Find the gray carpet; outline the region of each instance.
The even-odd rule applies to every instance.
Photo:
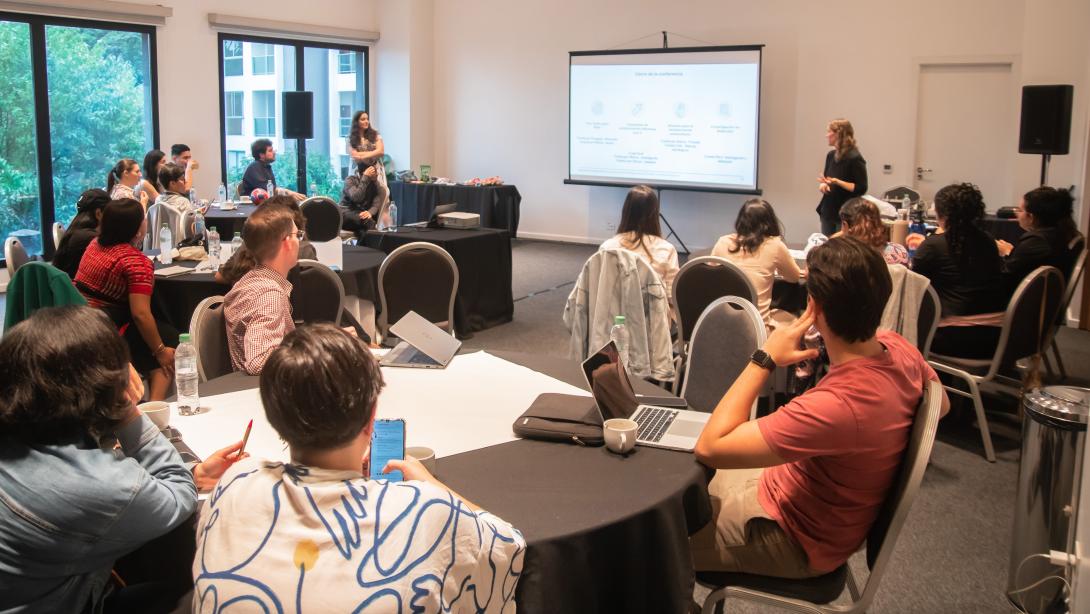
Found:
[[[991,420],[998,461],[992,465],[983,458],[979,433],[965,410],[955,411],[943,421],[930,466],[871,610],[875,612],[934,613],[944,612],[983,613],[1011,611],[1004,597],[1019,457],[1018,422],[1001,414],[1016,407],[1013,399],[987,396],[986,406],[1001,413]],[[568,336],[561,319],[565,300],[584,261],[597,249],[591,246],[519,240],[513,246],[515,321],[477,334],[465,342],[466,347],[533,351],[558,356],[566,355]],[[1070,376],[1068,383],[1090,386],[1090,332],[1064,328],[1058,337]],[[729,612],[779,611],[746,604],[733,604]],[[864,557],[857,555],[852,562],[857,578],[866,578]],[[708,591],[698,586],[694,596],[701,602]]]

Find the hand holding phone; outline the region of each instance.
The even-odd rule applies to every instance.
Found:
[[[400,470],[393,471],[384,474],[383,470],[390,460],[403,460],[405,455],[405,423],[403,419],[395,420],[376,420],[372,434],[369,466],[371,479],[383,479],[391,481],[404,481],[404,476]]]

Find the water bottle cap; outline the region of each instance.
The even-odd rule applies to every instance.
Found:
[[[214,231],[216,230],[216,227],[215,226],[211,226],[210,229]]]
[[[618,324],[622,325],[625,324],[626,320],[625,316],[619,315],[615,317],[615,325]]]
[[[190,334],[188,333],[183,333],[179,335],[179,342],[181,343],[185,343],[190,342],[191,338]]]
[[[234,234],[234,237],[237,238],[241,238],[241,233],[240,231],[236,231]]]

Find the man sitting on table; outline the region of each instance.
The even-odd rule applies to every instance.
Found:
[[[735,571],[788,578],[808,578],[831,572],[845,562],[862,544],[896,478],[926,381],[938,378],[915,347],[894,332],[876,331],[892,286],[887,266],[878,251],[855,238],[842,236],[812,250],[808,257],[808,306],[800,320],[775,330],[716,407],[694,450],[699,461],[719,470],[709,485],[714,520],[690,539],[695,569],[703,571]],[[750,409],[775,366],[787,366],[816,356],[817,350],[800,350],[800,340],[812,323],[823,335],[832,367],[815,387],[759,420],[748,420]],[[944,394],[942,413],[950,407]]]
[[[297,228],[293,212],[285,207],[259,207],[247,220],[242,231],[244,245],[257,264],[238,281],[225,297],[223,313],[225,318],[229,349],[233,368],[254,375],[259,374],[269,355],[294,328],[291,310],[290,295],[292,286],[287,279],[288,274],[298,261],[299,243],[303,233]]]
[[[403,472],[404,481],[367,478],[371,440],[379,393],[384,384],[377,362],[363,343],[328,323],[299,327],[272,353],[260,378],[260,396],[268,422],[288,446],[288,463],[253,458],[239,461],[225,473],[198,525],[194,575],[193,612],[215,612],[230,602],[255,601],[249,608],[270,611],[291,603],[297,611],[330,612],[368,611],[393,612],[515,612],[514,596],[526,546],[522,534],[506,522],[465,500],[431,475],[417,459],[393,460],[373,473]]]
[[[243,177],[239,186],[239,196],[249,196],[254,189],[267,189],[268,184],[272,181],[273,191],[268,196],[274,196],[278,194],[288,195],[299,201],[304,200],[304,195],[285,188],[278,187],[272,166],[276,158],[276,153],[271,140],[264,138],[252,142],[251,153],[254,159],[245,170]]]

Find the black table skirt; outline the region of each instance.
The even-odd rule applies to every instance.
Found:
[[[994,215],[989,214],[984,217],[982,224],[983,229],[995,239],[1007,241],[1013,245],[1017,244],[1022,235],[1025,231],[1020,227],[1016,219],[1002,219],[998,218]]]
[[[401,245],[419,241],[436,244],[450,253],[459,270],[459,285],[455,302],[455,331],[460,336],[508,322],[513,319],[514,306],[512,284],[511,240],[507,231],[485,228],[470,230],[440,229],[416,229],[402,228],[395,232],[369,231],[363,239],[367,247],[378,249],[388,254]]]
[[[230,290],[230,286],[216,282],[212,273],[191,273],[173,278],[156,278],[152,298],[152,308],[155,315],[181,332],[188,331],[192,314],[197,305],[207,297],[226,294]],[[343,268],[339,273],[347,295],[373,301],[378,310],[378,270],[386,254],[380,251],[360,246],[345,246],[343,253]],[[194,266],[198,263],[178,261],[174,264],[185,266]],[[156,263],[157,269],[162,267]]]
[[[516,187],[511,185],[473,187],[461,185],[446,185],[390,182],[390,197],[397,205],[400,225],[429,220],[436,206],[443,204],[456,203],[458,211],[480,214],[482,227],[507,230],[512,238],[516,238],[519,221],[521,196]]]
[[[215,207],[209,207],[205,216],[206,227],[210,228],[215,227],[224,243],[230,242],[236,232],[241,232],[247,218],[256,209],[256,205],[239,205],[235,210],[225,211]]]
[[[462,496],[511,523],[523,533],[528,545],[516,594],[517,609],[524,613],[585,612],[670,613],[687,611],[695,583],[687,539],[712,518],[707,486],[712,473],[688,453],[640,447],[626,457],[612,454],[603,447],[582,447],[568,444],[520,440],[437,459],[437,477]],[[497,356],[586,389],[577,362],[514,352],[494,352]],[[202,384],[200,394],[208,396],[257,387],[257,378],[236,373]],[[662,390],[638,379],[635,383],[638,392],[661,395]]]

